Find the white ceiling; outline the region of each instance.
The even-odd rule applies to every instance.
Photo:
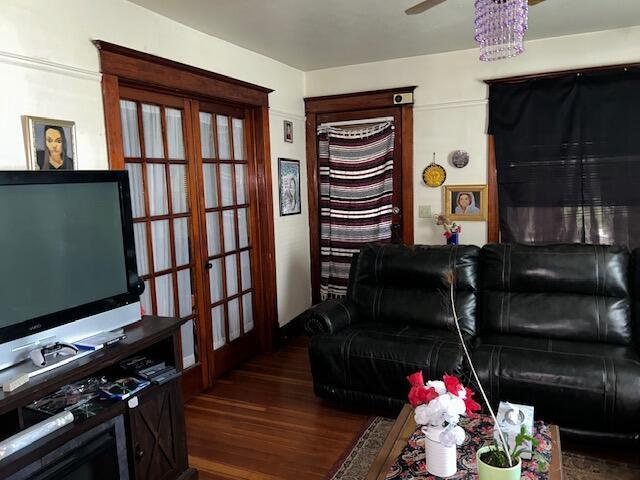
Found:
[[[323,68],[463,49],[474,47],[473,30],[474,0],[450,0],[420,15],[408,16],[403,13],[405,9],[416,4],[420,0],[131,0],[135,3],[193,28],[267,56],[305,71]],[[530,9],[528,40],[640,25],[640,0],[548,0]]]

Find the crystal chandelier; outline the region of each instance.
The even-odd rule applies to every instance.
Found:
[[[475,0],[475,39],[480,45],[480,61],[491,61],[513,57],[521,54],[524,50],[524,35],[528,26],[528,0]]]

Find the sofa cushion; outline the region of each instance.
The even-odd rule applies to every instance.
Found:
[[[561,427],[589,430],[636,432],[640,419],[640,359],[634,348],[628,346],[557,340],[494,334],[479,336],[473,352],[473,360],[482,383],[495,405],[500,399],[535,406],[537,418],[558,423]]]
[[[482,298],[481,331],[559,339],[630,344],[632,340],[629,276],[629,252],[625,247],[573,244],[532,246],[512,244],[491,244],[483,247],[481,255],[481,282]]]
[[[314,383],[327,386],[382,395],[405,400],[410,386],[405,377],[419,370],[423,371],[425,379],[441,377],[445,373],[460,374],[462,362],[462,353],[456,334],[452,332],[424,329],[398,324],[362,324],[342,330],[336,334],[323,334],[312,337],[310,341],[310,360]]]
[[[456,309],[463,331],[471,336],[475,333],[476,313],[477,279],[479,248],[474,246],[428,246],[380,245],[370,244],[363,247],[351,273],[353,279],[351,300],[356,304],[360,318],[373,322],[409,324],[414,326],[447,329],[454,325],[448,298],[448,286],[442,278],[446,272],[453,271],[456,277],[455,290]]]

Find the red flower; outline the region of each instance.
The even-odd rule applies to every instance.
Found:
[[[452,235],[452,233],[450,231],[446,230],[443,234],[447,239],[451,237]]]
[[[466,393],[466,397],[464,401],[466,409],[466,415],[470,417],[474,416],[474,412],[480,410],[481,406],[477,402],[472,399],[474,392],[467,387],[465,389]]]
[[[413,386],[410,391],[408,397],[409,401],[414,409],[415,408],[420,405],[427,404],[432,400],[439,396],[435,389],[431,387],[428,388],[423,385],[421,386]]]
[[[443,377],[443,380],[447,391],[457,396],[464,388],[457,377],[445,374]]]
[[[418,371],[411,375],[407,377],[406,377],[410,384],[415,387],[418,386],[424,386],[425,384],[422,371]]]

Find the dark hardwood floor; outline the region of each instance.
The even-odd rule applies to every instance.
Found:
[[[365,427],[370,419],[368,415],[344,412],[330,406],[314,396],[308,359],[306,339],[300,338],[280,351],[256,357],[219,380],[214,387],[190,400],[185,406],[190,466],[198,469],[202,480],[235,479],[265,480],[288,479],[303,480],[324,479],[344,453]]]
[[[259,356],[247,362],[218,381],[214,387],[190,400],[185,406],[189,457],[190,465],[198,469],[202,480],[307,480],[324,479],[368,424],[371,417],[367,414],[344,412],[314,396],[307,352],[308,341],[304,338],[297,338],[288,346],[274,353]],[[563,451],[598,457],[603,459],[640,465],[640,458],[635,447],[614,445],[584,445],[564,439],[562,443]]]

